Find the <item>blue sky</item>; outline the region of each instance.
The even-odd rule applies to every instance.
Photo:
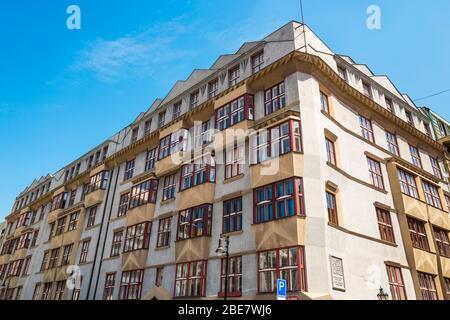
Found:
[[[139,112],[146,110],[156,97],[164,97],[177,79],[185,79],[194,68],[208,68],[220,54],[235,52],[244,41],[257,40],[291,20],[300,20],[299,0],[198,0],[194,1],[102,0],[3,0],[0,5],[0,137],[0,219],[8,214],[16,195],[37,177],[55,172],[133,121]],[[446,0],[385,0],[359,1],[304,0],[306,22],[335,52],[351,55],[358,63],[366,63],[375,73],[388,75],[401,91],[418,98],[450,88],[450,43],[448,39],[450,28],[450,1]],[[373,3],[380,6],[382,14],[382,30],[373,31],[366,29],[366,8]],[[82,16],[82,29],[69,31],[66,27],[66,8],[73,4],[80,5]],[[450,93],[420,102],[433,108],[444,116],[450,118],[448,103]]]

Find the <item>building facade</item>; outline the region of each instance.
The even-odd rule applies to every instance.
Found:
[[[156,100],[147,112],[141,113],[133,123],[60,171],[35,181],[18,196],[7,220],[6,238],[0,253],[0,278],[7,281],[0,293],[2,299],[107,299],[215,299],[224,297],[226,282],[228,296],[238,299],[275,299],[276,279],[286,279],[289,294],[304,299],[376,299],[381,287],[393,299],[449,299],[450,282],[449,205],[448,170],[446,164],[447,149],[431,129],[429,118],[417,108],[408,96],[400,93],[387,77],[374,75],[367,66],[355,63],[351,58],[333,53],[307,26],[292,21],[260,41],[245,43],[235,54],[223,55],[207,70],[195,70],[187,80],[177,82],[165,98]],[[228,262],[216,252],[219,239],[229,236],[230,254]]]

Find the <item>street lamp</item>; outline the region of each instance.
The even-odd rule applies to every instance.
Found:
[[[227,300],[228,290],[228,279],[229,259],[229,236],[224,236],[220,238],[219,237],[219,242],[218,247],[215,252],[221,256],[225,256],[225,279],[224,300]],[[222,240],[224,240],[225,244],[225,246],[223,246]]]
[[[388,300],[389,295],[388,294],[384,292],[383,288],[380,287],[379,293],[377,294],[378,300]]]

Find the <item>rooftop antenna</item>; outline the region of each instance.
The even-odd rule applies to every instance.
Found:
[[[308,49],[307,49],[306,32],[304,16],[303,3],[303,2],[304,1],[300,0],[301,19],[301,20],[303,28],[303,33],[305,49],[305,53],[307,53]]]

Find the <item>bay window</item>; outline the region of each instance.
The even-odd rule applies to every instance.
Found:
[[[277,287],[277,279],[283,279],[287,281],[287,291],[307,291],[306,270],[305,255],[303,246],[294,247],[270,250],[266,251],[258,252],[258,293],[266,293],[275,292]]]
[[[126,271],[122,272],[120,287],[119,294],[119,300],[140,300],[142,292],[142,288],[144,276],[144,270],[140,270]]]
[[[262,223],[287,217],[296,215],[305,216],[304,205],[303,185],[302,178],[296,177],[258,188],[254,190],[255,207],[254,218],[254,223]]]
[[[108,186],[109,176],[110,172],[108,171],[103,171],[99,173],[91,177],[91,178],[87,193],[91,193],[98,190],[106,190]]]
[[[129,207],[130,210],[149,203],[156,203],[156,197],[158,185],[158,180],[148,180],[132,187],[131,192]]]
[[[435,276],[426,273],[420,272],[418,272],[419,283],[422,296],[423,300],[438,300],[438,296],[435,283]]]
[[[438,251],[441,256],[448,258],[450,258],[450,242],[448,234],[448,231],[445,230],[434,226],[433,230],[435,235],[435,239],[437,244]]]
[[[178,227],[177,236],[177,240],[183,240],[198,237],[211,235],[212,217],[212,204],[207,204],[196,207],[184,210],[179,212]]]
[[[421,221],[408,217],[407,219],[412,243],[413,247],[417,248],[422,250],[429,251],[430,249],[426,232],[425,228],[425,224]]]
[[[402,193],[406,195],[410,196],[414,198],[419,199],[417,187],[415,179],[415,176],[403,170],[398,168],[397,171],[398,176],[400,183]]]
[[[285,107],[286,105],[285,90],[285,86],[284,82],[281,83],[265,91],[265,114],[266,116],[276,111]]]
[[[159,154],[158,161],[168,157],[176,152],[187,151],[187,146],[189,131],[186,129],[181,129],[165,137],[160,140],[159,150]]]
[[[196,261],[192,262],[181,263],[176,265],[176,271],[174,293],[174,297],[200,297],[205,295],[206,287],[206,275],[207,261]]]
[[[220,131],[236,125],[236,124],[245,120],[254,120],[254,99],[253,95],[245,94],[237,99],[232,101],[224,106],[216,110],[215,120],[216,122],[216,128]]]
[[[215,183],[215,164],[213,159],[209,157],[208,159],[201,158],[201,159],[194,160],[194,163],[186,164],[182,166],[181,170],[180,187],[180,192],[185,190],[196,186],[202,184],[210,182],[211,183]]]
[[[145,222],[133,226],[127,227],[124,245],[124,253],[144,249],[148,249],[151,229],[151,222]]]
[[[53,211],[59,209],[64,209],[65,207],[68,195],[67,192],[63,192],[54,197],[52,201],[51,211]]]
[[[430,205],[437,208],[442,209],[442,205],[437,187],[425,181],[423,181],[423,185],[426,202]]]

